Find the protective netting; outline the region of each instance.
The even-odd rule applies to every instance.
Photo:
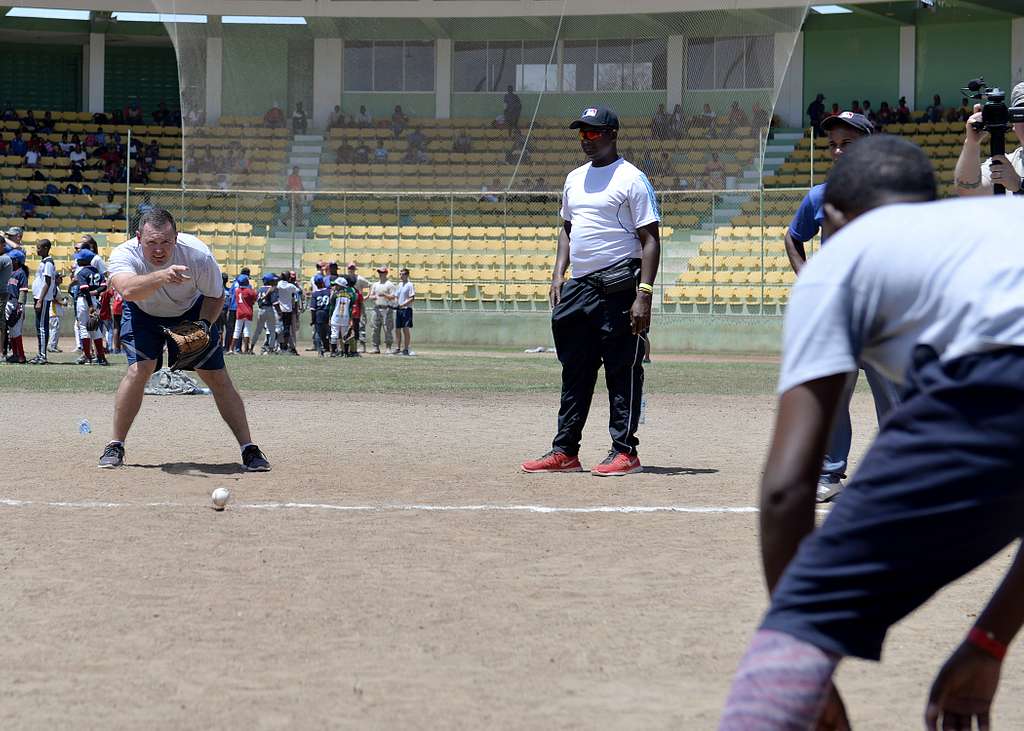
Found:
[[[230,271],[296,269],[310,275],[320,261],[353,261],[361,267],[409,265],[424,284],[424,300],[444,307],[545,309],[562,183],[567,172],[585,162],[576,132],[567,126],[586,107],[608,106],[620,116],[619,152],[649,175],[661,203],[665,257],[658,294],[664,308],[770,310],[784,300],[785,277],[769,237],[799,201],[799,192],[760,190],[774,109],[807,7],[713,10],[593,16],[584,0],[566,0],[559,16],[483,18],[304,18],[300,26],[236,24],[209,17],[206,23],[167,23],[179,60],[183,148],[180,178],[132,187],[133,203],[159,203],[177,213],[183,228],[203,235]],[[175,14],[174,0],[155,0],[160,13]]]

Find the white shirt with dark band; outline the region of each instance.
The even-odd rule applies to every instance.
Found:
[[[573,277],[577,278],[608,267],[630,258],[640,258],[642,251],[637,229],[661,219],[653,187],[645,174],[622,157],[610,165],[596,167],[588,163],[570,172],[565,180],[561,218],[571,223],[570,244],[570,260]]]
[[[1024,347],[1024,251],[1011,234],[1024,218],[1024,200],[998,197],[973,197],[922,204],[890,205],[862,215],[840,230],[806,265],[792,290],[786,314],[779,393],[816,379],[855,371],[861,361],[873,366],[893,382],[902,383],[916,345],[931,347],[943,362],[974,354],[1012,347]]]
[[[207,246],[195,236],[179,232],[170,260],[162,266],[154,266],[146,260],[137,238],[133,238],[115,248],[111,255],[107,267],[108,279],[120,274],[144,275],[176,265],[188,266],[188,279],[181,283],[165,285],[147,298],[135,303],[143,312],[156,317],[177,317],[188,311],[200,297],[220,298],[224,293],[220,268]]]

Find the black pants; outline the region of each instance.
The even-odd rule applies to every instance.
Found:
[[[569,280],[563,285],[561,300],[552,313],[552,328],[558,357],[562,365],[562,385],[557,434],[553,442],[553,449],[574,457],[578,453],[599,370],[603,363],[610,404],[609,430],[614,450],[634,455],[638,444],[635,434],[639,421],[644,374],[642,360],[644,353],[643,336],[632,335],[629,310],[637,295],[633,289],[605,295],[594,285],[585,280]]]
[[[318,352],[322,354],[330,348],[330,324],[326,317],[321,321],[314,320],[314,344]]]
[[[46,357],[49,339],[49,318],[50,300],[42,302],[42,308],[35,311],[36,317],[36,327],[38,343],[38,353],[42,358]]]
[[[224,341],[223,346],[226,350],[230,347],[233,336],[236,319],[236,310],[227,310],[222,313],[224,320],[223,327]]]

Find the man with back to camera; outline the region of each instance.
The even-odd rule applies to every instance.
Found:
[[[993,195],[993,184],[1002,184],[1007,194],[1024,194],[1024,148],[1020,144],[1024,144],[1024,123],[1013,123],[1013,130],[1019,140],[1020,145],[1008,155],[991,156],[979,164],[981,153],[981,145],[984,133],[975,129],[973,124],[982,120],[982,108],[980,104],[976,104],[965,126],[965,140],[955,168],[955,185],[958,196],[974,196]],[[1009,106],[1024,106],[1024,81],[1014,86],[1010,95]]]
[[[145,387],[161,358],[167,337],[163,329],[187,322],[199,322],[211,337],[209,347],[193,368],[211,390],[221,416],[231,429],[240,446],[242,464],[247,471],[267,471],[271,466],[258,446],[252,443],[244,405],[225,368],[222,341],[216,328],[211,325],[221,313],[225,294],[219,266],[208,248],[197,237],[177,232],[173,216],[166,210],[155,208],[139,217],[136,237],[114,249],[108,265],[109,285],[121,293],[125,300],[122,321],[122,342],[129,365],[116,393],[112,439],[106,446],[99,462],[100,467],[111,468],[123,465],[125,440],[142,403]]]
[[[1024,391],[1024,249],[1006,244],[1006,235],[1024,216],[1024,202],[1000,199],[934,201],[938,192],[934,172],[924,152],[906,139],[884,136],[858,144],[832,171],[824,209],[836,235],[796,282],[786,317],[777,420],[761,485],[761,552],[772,603],[735,676],[719,729],[723,731],[849,728],[842,702],[830,679],[843,656],[879,660],[887,630],[938,592],[1024,535]],[[935,678],[925,708],[925,727],[932,730],[990,729],[990,710],[1007,648],[1024,622],[1024,552],[1018,547],[1016,557],[983,611],[966,615],[973,625]],[[903,384],[902,399],[886,419],[847,490],[816,531],[812,487],[834,411],[840,407],[845,378],[864,361]],[[892,728],[910,728],[910,722],[892,720]]]
[[[845,407],[839,410],[822,466],[817,494],[819,502],[831,502],[842,490],[852,442],[852,425],[849,409],[858,376],[856,371],[851,376],[844,395]],[[805,244],[821,231],[823,246],[830,232],[825,224],[823,206],[827,182],[813,187],[804,198],[785,235],[786,251],[794,271],[799,275],[807,260]],[[821,121],[822,130],[828,135],[830,152],[834,161],[839,159],[852,144],[863,138],[873,134],[873,124],[863,115],[850,112],[844,112]],[[879,423],[898,399],[896,389],[870,366],[865,366],[864,370],[871,390]]]
[[[589,162],[568,174],[564,185],[561,215],[563,219],[549,297],[552,308],[552,331],[563,375],[557,433],[549,453],[521,465],[524,472],[582,472],[578,454],[599,371],[603,363],[610,404],[609,430],[613,445],[606,458],[591,470],[596,476],[620,476],[642,471],[636,439],[642,397],[644,342],[650,322],[653,287],[660,256],[659,224],[660,216],[654,191],[645,174],[617,154],[618,117],[609,108],[589,107],[569,127],[579,130],[581,148]],[[567,281],[563,277],[571,261],[573,278]]]

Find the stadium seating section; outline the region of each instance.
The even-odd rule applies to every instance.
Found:
[[[506,131],[488,128],[480,119],[414,120],[399,139],[385,128],[331,130],[326,139],[312,211],[295,249],[301,253],[303,279],[307,282],[319,260],[354,261],[364,269],[381,264],[410,266],[427,305],[461,308],[544,310],[557,236],[558,189],[567,170],[581,163],[577,139],[561,118],[540,118],[530,135],[529,153],[520,163],[515,155],[505,158],[512,146]],[[794,277],[783,248],[783,233],[807,184],[822,181],[831,166],[825,138],[811,139],[809,131],[777,172],[764,178],[765,193],[751,195],[727,225],[712,226],[716,196],[697,190],[661,195],[663,241],[683,252],[685,263],[661,278],[661,309],[671,312],[776,312],[784,305]],[[264,128],[259,117],[223,117],[217,125],[188,130],[146,125],[132,128],[132,136],[145,145],[155,139],[161,151],[142,194],[133,184],[130,204],[145,200],[169,208],[179,216],[181,229],[202,236],[228,273],[244,267],[262,270],[280,199],[292,141],[290,130]],[[30,179],[35,171],[22,165],[20,156],[0,157],[0,221],[26,227],[26,244],[43,237],[53,239],[60,270],[69,270],[72,246],[82,232],[96,235],[104,255],[127,236],[124,217],[111,221],[98,207],[110,191],[122,201],[126,184],[101,182],[102,170],[85,170],[93,195],[60,195],[61,206],[37,206],[37,218],[22,219],[18,202],[30,191],[42,192],[48,182]],[[648,119],[624,119],[619,149],[632,161],[649,154],[649,170],[664,151],[671,155],[672,175],[651,175],[656,190],[680,190],[682,180],[707,188],[707,168],[712,150],[720,156],[722,177],[739,175],[757,159],[759,139],[748,127],[710,138],[700,129],[681,139],[651,140]],[[928,151],[948,188],[961,143],[962,123],[892,125],[885,131],[908,136]],[[40,136],[58,143],[63,132],[83,137],[100,129],[88,113],[56,112],[54,132]],[[339,165],[334,159],[339,145],[375,147],[381,139],[388,150],[388,162]],[[425,163],[403,162],[410,132],[419,126],[427,139]],[[64,157],[42,157],[39,169],[48,180],[63,180]],[[452,139],[463,130],[470,138],[471,152],[452,152]],[[9,142],[18,122],[0,122],[0,135]],[[483,188],[501,191],[511,184],[512,191],[488,202]],[[127,136],[129,127],[107,125],[103,131]],[[182,191],[182,143],[188,190]]]

